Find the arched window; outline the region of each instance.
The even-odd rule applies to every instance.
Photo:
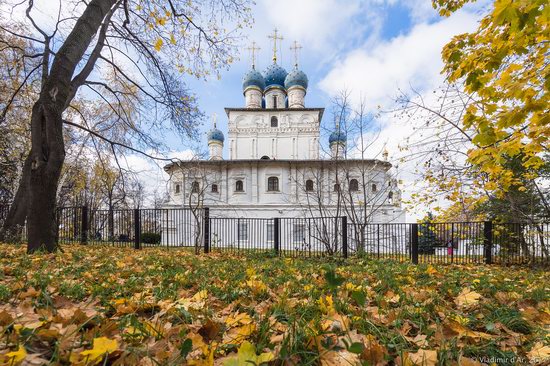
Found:
[[[180,186],[181,185],[177,184],[175,186],[175,193],[178,194],[180,193]]]
[[[277,96],[275,95],[273,95],[273,108],[276,109],[277,107]]]
[[[271,119],[271,127],[278,127],[278,120],[276,116],[272,116]]]
[[[353,192],[355,192],[359,190],[359,187],[357,179],[351,179],[349,185],[349,190]]]
[[[377,192],[377,186],[376,184],[372,184],[371,188],[372,190],[372,192]]]
[[[211,188],[211,192],[214,193],[218,193],[218,185],[216,184],[212,184]]]
[[[279,191],[279,179],[276,177],[269,177],[268,180],[268,191],[272,192],[275,191]]]
[[[309,178],[306,182],[306,191],[310,192],[314,190],[314,184],[312,180],[310,179]]]
[[[191,193],[199,193],[199,183],[197,181],[193,181],[195,182],[192,182],[191,191]]]
[[[235,186],[235,191],[238,192],[243,192],[244,190],[243,181],[241,180],[237,180]]]
[[[264,156],[261,157],[261,160],[270,160],[269,156],[264,155]]]
[[[393,204],[393,192],[389,192],[388,196],[388,200],[390,204]]]
[[[340,192],[340,185],[341,184],[338,183],[334,184],[334,192]]]

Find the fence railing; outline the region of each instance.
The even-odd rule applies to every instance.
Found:
[[[147,246],[194,247],[207,253],[211,251],[224,251],[236,253],[247,251],[271,252],[276,255],[299,257],[334,256],[344,258],[357,255],[381,259],[391,259],[416,263],[472,263],[531,264],[550,265],[550,223],[503,223],[481,222],[431,223],[353,223],[346,217],[258,218],[231,218],[213,215],[217,211],[204,208],[194,210],[189,208],[151,209],[92,209],[85,207],[60,207],[57,212],[58,228],[58,242],[66,244],[77,243],[94,245],[98,244],[133,247],[137,249]],[[0,226],[8,213],[7,206],[0,205]]]

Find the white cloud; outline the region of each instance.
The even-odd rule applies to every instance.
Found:
[[[328,48],[332,44],[341,40],[346,35],[339,31],[350,25],[351,18],[361,10],[361,3],[357,1],[333,0],[279,0],[275,2],[266,0],[260,2],[267,17],[268,22],[275,25],[281,29],[286,39],[290,41],[294,39],[298,40],[309,49],[314,49],[318,50]],[[259,18],[256,23],[261,23],[266,20]]]
[[[442,48],[454,35],[474,30],[478,19],[476,15],[464,12],[458,12],[452,16],[431,24],[421,23],[413,27],[408,34],[398,36],[388,41],[381,41],[374,44],[369,43],[369,47],[360,48],[350,52],[337,62],[320,83],[320,87],[329,94],[333,95],[344,89],[351,91],[356,102],[361,94],[366,100],[368,107],[374,109],[379,105],[387,106],[394,96],[399,88],[406,89],[414,88],[422,92],[433,88],[440,84],[443,80],[440,72],[443,66],[440,55]]]
[[[320,88],[330,95],[336,95],[343,90],[351,92],[352,103],[358,104],[360,98],[364,100],[368,109],[373,112],[380,106],[387,110],[391,108],[400,88],[407,93],[412,87],[430,101],[433,97],[431,91],[443,83],[441,52],[442,48],[454,35],[475,30],[479,15],[464,11],[460,11],[448,18],[444,18],[432,24],[423,22],[417,24],[407,33],[388,40],[371,39],[363,47],[351,51],[334,64],[331,69],[319,84]],[[390,153],[390,161],[395,165],[399,165],[399,176],[404,182],[402,187],[404,198],[408,199],[412,193],[422,189],[423,183],[417,180],[418,176],[415,171],[417,167],[414,161],[400,163],[399,158],[403,156],[398,147],[406,145],[407,138],[413,135],[414,125],[389,113],[383,113],[376,121],[370,132],[363,137],[371,144],[367,153],[367,157],[378,158],[385,146]],[[423,216],[427,207],[422,207],[409,212],[408,219],[415,220]]]

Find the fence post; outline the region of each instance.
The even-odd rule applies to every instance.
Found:
[[[419,255],[418,250],[419,245],[418,230],[418,225],[417,223],[413,223],[412,225],[411,223],[411,255],[412,263],[414,264],[418,264]]]
[[[140,213],[140,209],[135,208],[137,209],[134,209],[134,249],[141,249],[141,228]]]
[[[204,253],[206,254],[210,252],[210,225],[209,208],[205,207],[207,208],[204,208],[204,237],[203,235],[204,241]]]
[[[493,228],[492,221],[485,221],[484,224],[484,245],[485,263],[488,264],[492,264],[492,246]]]
[[[82,245],[86,245],[88,241],[88,207],[89,206],[85,205],[82,207],[81,228],[81,243]]]
[[[377,224],[377,257],[380,258],[380,224]]]
[[[274,246],[274,250],[277,256],[280,254],[280,218],[274,218],[273,234]]]
[[[343,256],[344,258],[348,258],[348,239],[347,220],[347,216],[342,216],[341,221],[342,219],[342,230],[343,252]]]

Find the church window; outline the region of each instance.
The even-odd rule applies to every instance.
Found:
[[[389,204],[393,204],[393,192],[389,192],[388,197]]]
[[[338,183],[334,184],[334,192],[340,192],[340,185],[341,184]]]
[[[270,160],[269,156],[265,155],[261,157],[261,160]]]
[[[243,182],[242,180],[237,180],[235,186],[235,191],[238,192],[242,192],[244,191],[244,187]]]
[[[276,110],[277,106],[277,97],[275,94],[273,97],[273,108],[275,108]]]
[[[377,185],[376,184],[372,184],[372,188],[371,186],[372,192],[377,192]]]
[[[278,120],[276,116],[272,116],[271,119],[271,127],[278,127]]]
[[[306,182],[306,191],[309,192],[310,192],[314,190],[314,185],[313,180],[309,179]]]
[[[192,182],[191,191],[191,193],[199,193],[199,183],[197,181],[193,181],[195,182]]]
[[[357,179],[352,179],[350,182],[349,186],[349,190],[353,192],[357,192],[359,190],[359,186],[358,181]]]
[[[238,233],[238,240],[241,241],[247,241],[248,239],[248,223],[244,222],[239,222],[237,227]]]
[[[272,192],[275,191],[279,191],[279,179],[276,177],[269,177],[268,180],[268,191]]]
[[[181,189],[180,190],[180,186],[181,185],[177,184],[175,186],[175,193],[178,194],[180,193]]]
[[[211,192],[214,193],[218,193],[218,185],[216,184],[212,184],[211,188]]]

